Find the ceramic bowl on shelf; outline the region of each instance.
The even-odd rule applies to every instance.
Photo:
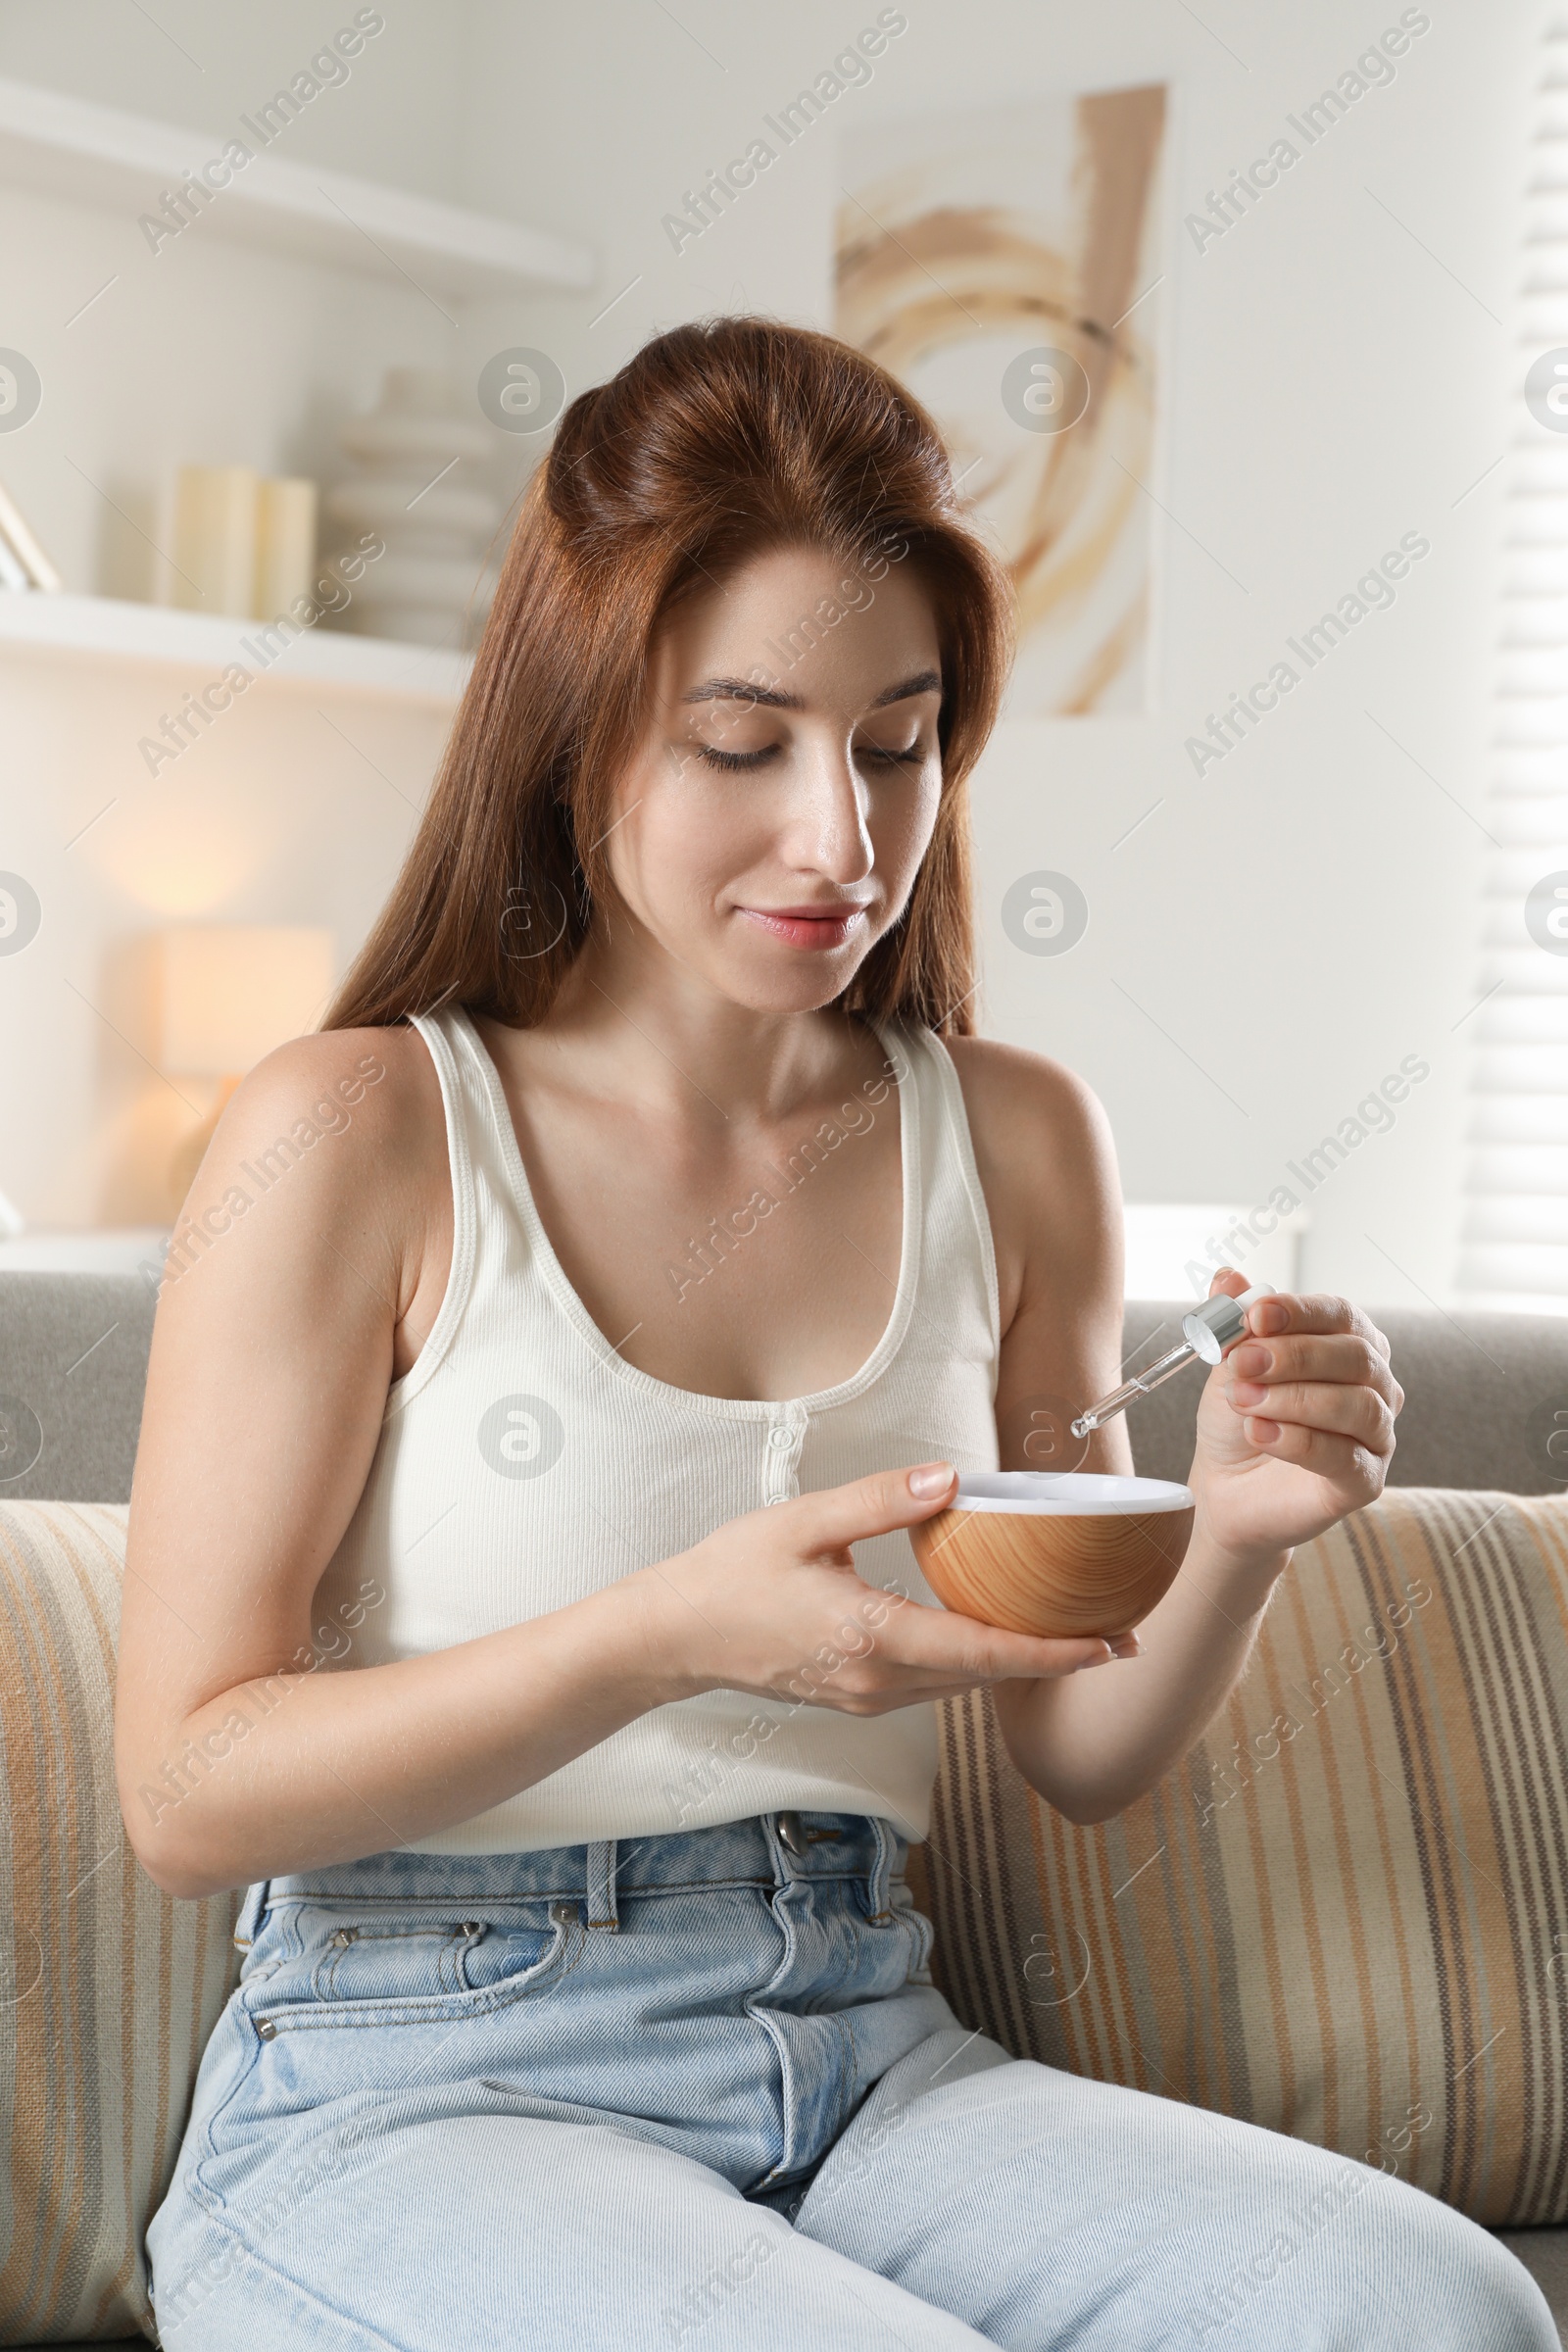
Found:
[[[1185,1485],[1133,1476],[1082,1473],[985,1472],[960,1475],[956,1500],[937,1516],[910,1529],[911,1541],[925,1580],[947,1608],[997,1626],[1039,1636],[1110,1638],[1129,1630],[1148,1615],[1175,1580],[1195,1522],[1195,1496]]]

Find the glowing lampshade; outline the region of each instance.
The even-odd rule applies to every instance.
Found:
[[[161,933],[162,1004],[161,1066],[171,1073],[212,1078],[239,1078],[281,1043],[310,1031],[323,1010],[333,985],[333,937],[322,928],[222,925],[171,928]]]

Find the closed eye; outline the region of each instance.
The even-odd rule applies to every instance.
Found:
[[[707,744],[696,745],[697,756],[712,768],[727,772],[744,772],[756,770],[781,757],[782,746],[774,743],[750,752],[731,752]],[[886,767],[915,765],[923,760],[924,751],[917,739],[906,747],[891,747],[869,744],[857,747],[856,756],[861,761]]]
[[[918,739],[904,749],[874,745],[858,746],[857,756],[863,760],[885,765],[919,763],[923,758],[922,747]]]
[[[707,744],[697,746],[699,757],[711,767],[730,772],[754,770],[777,757],[781,747],[775,743],[748,753],[728,752]]]

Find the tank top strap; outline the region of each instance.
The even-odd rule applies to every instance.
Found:
[[[934,1291],[967,1283],[978,1290],[994,1354],[1001,1353],[1000,1293],[991,1222],[979,1175],[961,1084],[953,1058],[937,1033],[913,1024],[889,1022],[877,1030],[891,1055],[897,1053],[915,1085],[921,1107],[923,1256],[928,1270],[921,1302],[928,1312],[935,1308]]]
[[[451,1006],[409,1017],[431,1054],[443,1102],[454,1223],[451,1266],[446,1290],[434,1323],[411,1371],[390,1387],[384,1420],[401,1411],[433,1376],[449,1349],[472,1293],[484,1207],[475,1175],[475,1158],[488,1159],[486,1129],[490,1115],[459,1015]]]

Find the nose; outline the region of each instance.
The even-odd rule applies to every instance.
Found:
[[[784,862],[794,870],[816,872],[843,886],[862,880],[873,870],[874,850],[867,824],[869,798],[865,784],[856,772],[847,745],[816,744],[801,765],[797,788],[793,795],[781,849]]]

